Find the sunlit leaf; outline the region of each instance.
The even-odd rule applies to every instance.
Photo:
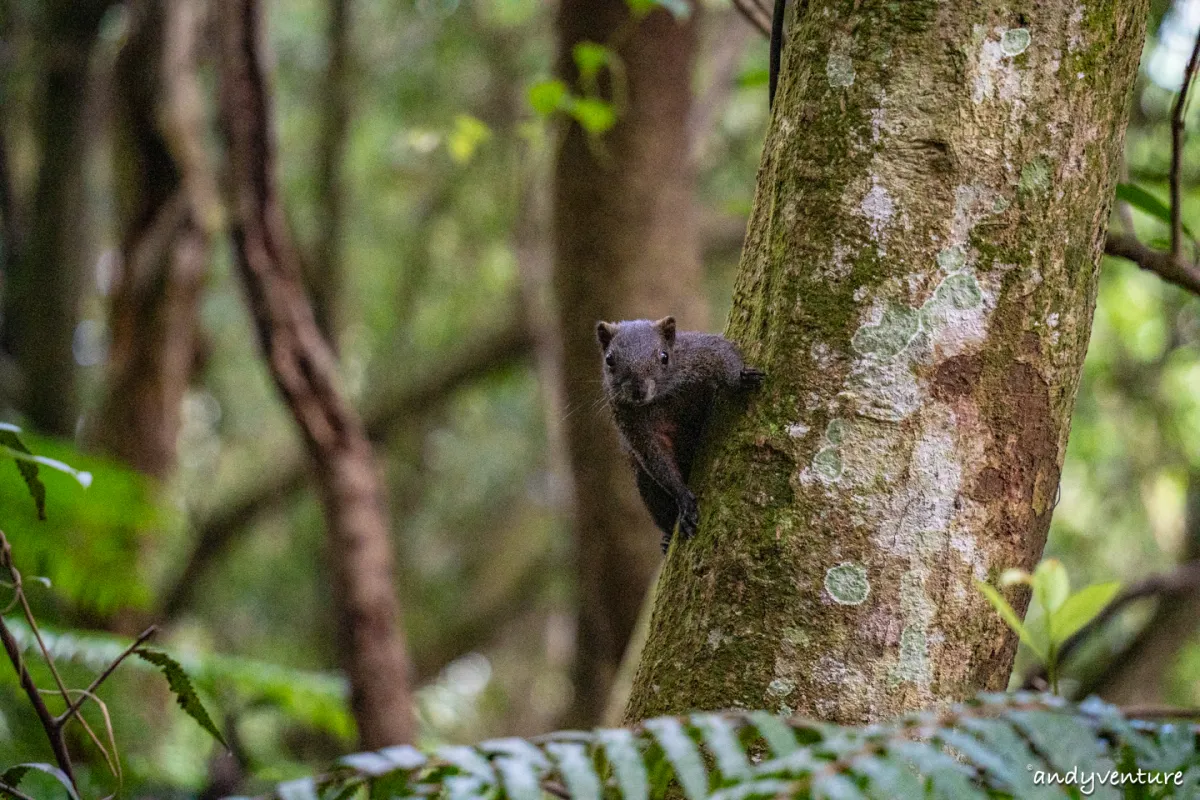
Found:
[[[560,109],[568,95],[567,85],[559,79],[551,79],[538,82],[528,89],[528,99],[535,112],[543,116],[547,116]]]
[[[613,56],[612,51],[606,46],[592,42],[578,42],[572,49],[572,56],[582,80],[586,82],[594,79],[603,67],[609,64]]]
[[[1120,590],[1121,586],[1120,582],[1107,582],[1089,586],[1070,596],[1054,615],[1053,632],[1056,638],[1056,644],[1064,642],[1087,624],[1106,606],[1110,603]]]
[[[1033,636],[1008,602],[995,588],[981,581],[976,580],[975,584],[978,589],[998,612],[1011,629],[1015,631],[1023,642],[1044,662],[1048,659],[1048,649],[1044,641],[1040,641]]]
[[[594,98],[579,98],[572,103],[569,108],[570,113],[579,123],[582,128],[590,134],[596,135],[605,133],[615,125],[617,120],[616,112],[611,104],[602,100]]]
[[[1065,568],[1059,560],[1050,558],[1039,563],[1033,574],[1032,580],[1034,595],[1042,605],[1045,610],[1051,615],[1061,607],[1070,593],[1069,577]]]
[[[479,146],[488,140],[492,134],[491,130],[486,124],[474,117],[465,114],[456,116],[454,128],[447,138],[447,147],[452,158],[456,163],[464,164],[472,159]]]

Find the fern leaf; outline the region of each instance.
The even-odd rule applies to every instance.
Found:
[[[195,690],[190,679],[178,662],[164,652],[143,648],[139,648],[133,652],[142,659],[158,667],[166,677],[169,687],[183,711],[224,746],[228,748],[226,741],[204,707]]]

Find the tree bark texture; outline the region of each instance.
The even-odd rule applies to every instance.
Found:
[[[205,128],[196,57],[204,4],[185,0],[158,0],[141,6],[134,28],[116,63],[116,169],[121,231],[121,266],[111,291],[110,316],[111,339],[105,396],[91,425],[93,444],[143,473],[161,479],[168,477],[176,462],[176,445],[181,419],[181,404],[192,375],[199,327],[199,304],[212,238],[205,222],[216,214],[213,184],[203,145]]]
[[[609,414],[600,404],[600,355],[594,332],[596,321],[675,315],[681,327],[704,328],[707,315],[691,196],[693,188],[688,122],[697,25],[694,17],[680,22],[661,9],[638,21],[631,19],[625,0],[563,0],[557,18],[559,75],[580,92],[572,51],[576,44],[590,42],[614,47],[624,70],[607,76],[606,94],[615,104],[620,122],[604,136],[592,140],[574,123],[564,130],[556,165],[553,194],[555,285],[561,343],[563,392],[567,405],[566,432],[576,500],[574,520],[578,598],[573,706],[567,724],[597,724],[659,559],[658,536],[635,488],[632,470],[620,450]]]
[[[363,748],[374,748],[411,740],[414,735],[408,659],[402,635],[393,575],[393,561],[383,489],[364,426],[338,388],[333,352],[318,328],[304,292],[299,260],[289,240],[275,180],[275,146],[270,97],[262,62],[263,21],[257,0],[221,0],[221,120],[228,151],[231,222],[236,256],[257,333],[275,383],[299,427],[315,473],[324,510],[333,578],[332,598],[338,617],[339,647],[351,688],[351,703]]]
[[[5,280],[3,346],[17,360],[24,382],[24,410],[32,426],[45,433],[69,437],[75,431],[77,412],[73,343],[85,265],[83,233],[85,160],[88,127],[86,122],[89,64],[101,20],[112,0],[52,0],[42,7],[38,25],[38,48],[44,68],[36,127],[40,159],[34,194],[18,257]]]
[[[675,544],[661,578],[651,630],[627,713],[629,720],[691,708],[751,707],[793,712],[842,723],[859,723],[1006,685],[1017,641],[972,585],[1010,567],[1032,568],[1044,547],[1093,311],[1097,272],[1145,25],[1146,2],[1041,0],[1015,7],[999,0],[965,3],[811,0],[796,5],[727,332],[768,376],[763,391],[726,416],[697,470],[702,525],[694,541]],[[1022,610],[1028,598],[1010,589],[1011,598]]]

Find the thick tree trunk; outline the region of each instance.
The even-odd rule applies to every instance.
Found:
[[[92,444],[147,475],[165,479],[174,468],[182,402],[193,371],[203,277],[208,260],[210,235],[203,221],[214,213],[214,189],[188,191],[195,186],[211,187],[213,181],[203,157],[204,121],[196,71],[196,53],[204,4],[182,0],[161,0],[142,5],[135,26],[116,63],[116,173],[122,235],[121,266],[112,290],[110,315],[111,341],[105,398],[90,425]]]
[[[582,41],[615,46],[625,70],[611,78],[625,99],[617,126],[600,140],[592,143],[578,126],[570,125],[561,144],[554,183],[555,272],[569,455],[576,495],[574,528],[577,553],[578,616],[573,677],[575,699],[568,723],[581,726],[598,722],[659,558],[658,536],[637,494],[630,467],[621,453],[607,409],[599,406],[600,355],[593,331],[597,320],[675,315],[682,327],[701,328],[706,324],[700,261],[692,209],[692,172],[688,123],[696,32],[695,16],[682,23],[660,9],[641,21],[631,21],[625,0],[564,0],[558,14],[559,72],[571,86],[579,86],[571,50]]]
[[[45,71],[39,102],[37,132],[40,161],[34,196],[18,258],[6,278],[4,305],[4,347],[16,358],[24,380],[24,407],[32,425],[43,432],[67,437],[74,433],[77,415],[73,343],[83,276],[84,160],[88,130],[86,122],[89,63],[102,17],[112,0],[54,0],[43,6],[38,35]]]
[[[363,748],[375,748],[411,740],[414,734],[408,658],[400,629],[400,616],[393,575],[393,561],[383,489],[364,426],[339,390],[333,353],[318,328],[304,292],[300,267],[288,235],[275,182],[275,153],[270,97],[262,66],[260,37],[264,35],[258,0],[221,0],[221,119],[228,150],[232,227],[237,263],[246,288],[251,313],[275,383],[299,427],[314,469],[324,510],[333,578],[331,597],[338,616],[340,654],[351,685],[351,704]]]
[[[856,723],[1006,685],[1017,640],[972,586],[1008,567],[1032,567],[1044,547],[1094,304],[1095,281],[1146,17],[1146,2],[1039,0],[1016,10],[1000,1],[964,3],[811,0],[797,5],[727,332],[769,377],[761,393],[730,418],[697,471],[702,524],[695,540],[675,546],[661,578],[651,630],[627,713],[630,720],[686,708],[753,707]]]

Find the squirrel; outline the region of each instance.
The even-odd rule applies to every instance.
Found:
[[[596,332],[604,358],[603,391],[613,413],[623,446],[635,470],[638,490],[657,527],[663,532],[662,549],[667,552],[676,523],[685,541],[695,533],[698,523],[697,501],[687,484],[697,448],[719,391],[745,391],[759,387],[765,376],[762,371],[746,365],[735,345],[720,335],[686,331],[677,333],[675,319],[670,316],[656,321],[642,320],[597,323]]]

